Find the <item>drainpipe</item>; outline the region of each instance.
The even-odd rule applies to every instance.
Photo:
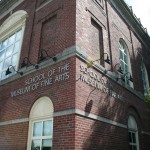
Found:
[[[30,51],[31,51],[31,41],[32,41],[32,37],[33,37],[33,27],[34,27],[34,22],[35,22],[35,13],[36,13],[36,7],[37,7],[37,0],[35,1],[34,14],[33,14],[33,21],[32,21],[32,26],[31,26],[32,28],[31,28],[30,41],[29,41],[29,51],[28,51],[28,56],[27,57],[29,58],[30,55]],[[30,59],[29,60],[30,60]]]
[[[111,43],[110,32],[109,21],[108,8],[107,4],[107,0],[105,0],[105,6],[106,10],[107,22],[108,36],[108,41],[109,39],[108,44],[109,42],[109,47],[110,57],[112,61],[112,52]],[[111,69],[113,72],[113,61],[111,64]]]

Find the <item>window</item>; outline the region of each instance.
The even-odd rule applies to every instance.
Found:
[[[42,27],[41,38],[41,49],[40,47],[41,51],[43,49],[48,50],[47,53],[48,51],[48,55],[52,56],[54,55],[55,43],[56,37],[57,21],[57,17],[56,15],[52,17],[42,23]]]
[[[51,150],[52,146],[52,139],[53,125],[53,121],[51,120],[43,120],[39,121],[33,122],[32,139],[32,141],[31,150]]]
[[[123,39],[120,39],[119,43],[120,57],[120,62],[121,68],[123,72],[124,76],[124,79],[125,83],[126,83],[131,86],[133,86],[133,85],[129,80],[131,73],[131,68],[129,55],[127,46],[125,42],[124,43]]]
[[[0,30],[0,80],[5,79],[6,77],[5,73],[7,69],[10,65],[14,66],[15,70],[19,69],[18,68],[19,59],[23,36],[25,23],[27,13],[24,11],[18,11],[13,14],[1,25]],[[14,74],[14,72],[13,68],[10,68],[12,72],[9,76],[13,74]]]
[[[53,129],[53,114],[54,110],[52,102],[48,97],[42,97],[38,99],[32,107],[30,114],[29,123],[28,143],[28,150],[50,150],[52,149],[52,145]]]
[[[90,38],[90,45],[91,53],[90,55],[94,57],[91,59],[95,60],[97,60],[99,61],[96,62],[98,62],[102,65],[104,65],[104,60],[103,55],[104,55],[103,40],[103,31],[101,26],[92,18],[91,21],[91,35],[89,35],[93,38]],[[99,60],[98,59],[101,59]]]
[[[22,29],[18,31],[17,31],[12,35],[6,39],[4,41],[0,42],[0,70],[1,74],[0,78],[3,79],[5,78],[5,73],[9,65],[11,65],[15,67],[16,69],[18,62],[18,60],[20,49],[22,39],[22,35],[23,33]]]
[[[144,63],[142,63],[141,68],[142,76],[143,86],[144,90],[144,94],[148,94],[149,90],[149,83],[147,71],[145,66]]]
[[[128,127],[129,141],[130,150],[139,150],[138,135],[138,130],[136,122],[133,116],[129,116],[128,121]]]

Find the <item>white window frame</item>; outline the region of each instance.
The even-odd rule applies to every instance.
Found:
[[[149,82],[147,70],[144,63],[142,63],[141,66],[142,77],[143,85],[144,95],[148,94],[149,92]]]
[[[12,68],[12,74],[10,74],[6,76],[6,74],[3,78],[3,72],[7,72],[6,71],[8,67],[7,65],[7,68],[4,68],[4,64],[6,64],[4,62],[9,58],[11,58],[11,60],[12,61],[13,56],[17,54],[17,63],[16,61],[15,64],[11,64],[13,63],[11,62],[10,61],[10,65],[11,65],[16,69],[14,70],[18,70],[19,59],[18,58],[20,58],[20,55],[22,42],[24,29],[22,28],[18,31],[17,31],[11,35],[11,36],[15,34],[17,34],[17,32],[21,32],[21,36],[19,40],[15,41],[10,45],[8,45],[3,49],[1,50],[4,51],[4,58],[2,60],[3,64],[2,62],[3,66],[3,69],[1,73],[0,71],[1,80],[5,79],[5,78],[10,76],[14,74],[13,73],[15,73],[13,69]],[[12,46],[14,49],[14,47],[17,42],[19,42],[19,46],[18,51],[14,52],[8,56],[6,56],[7,47],[8,48]],[[7,41],[10,36],[3,41],[2,41],[3,43],[6,39]],[[8,44],[8,41],[7,42]]]
[[[44,121],[48,120],[52,120],[53,123],[53,117],[54,109],[53,104],[49,97],[43,96],[45,97],[42,97],[37,100],[36,101],[33,105],[30,112],[29,121],[28,139],[27,146],[27,150],[31,150],[32,143],[32,139],[34,138],[32,138],[33,128],[34,122]],[[52,140],[53,142],[53,133],[51,138],[50,136],[49,136]]]
[[[131,74],[132,77],[131,65],[130,60],[128,49],[128,48],[124,40],[122,39],[120,39],[119,42],[119,48],[120,58],[120,62],[121,68],[123,72],[123,74],[125,81],[126,84],[133,88],[133,83],[129,80],[128,80]],[[123,57],[122,59],[121,57],[121,52]],[[125,58],[126,56],[126,60]]]
[[[136,146],[137,148],[137,150],[139,150],[139,142],[138,129],[137,124],[135,119],[131,114],[128,119],[128,134],[133,133],[131,134],[135,134],[135,141],[137,142],[134,143],[129,141],[129,146]]]
[[[138,150],[137,138],[138,136],[137,135],[137,131],[131,130],[129,128],[128,133],[131,134],[129,133],[134,134],[135,134],[135,138],[136,142],[134,143],[129,141],[129,145],[132,146],[136,146],[137,148],[137,150]],[[132,140],[133,142],[133,137],[131,135]]]
[[[32,145],[32,141],[35,140],[41,140],[40,146],[40,150],[41,150],[42,142],[42,140],[48,139],[52,140],[53,135],[53,131],[52,131],[52,135],[48,136],[38,136],[34,137],[33,135],[34,127],[34,123],[38,122],[42,122],[42,126],[43,126],[43,122],[46,121],[47,121],[51,120],[52,122],[52,126],[53,124],[53,118],[46,118],[48,119],[38,120],[33,120],[32,123],[32,127],[31,140],[31,147]],[[51,129],[53,130],[53,128]]]
[[[4,22],[0,27],[0,40],[1,42],[7,39],[12,35],[17,32],[17,31],[22,30],[22,37],[20,43],[20,45],[18,53],[18,60],[17,60],[18,62],[16,63],[15,70],[18,70],[19,63],[20,57],[21,49],[23,38],[25,26],[27,16],[27,12],[24,11],[24,10],[20,10],[14,13],[4,21]]]

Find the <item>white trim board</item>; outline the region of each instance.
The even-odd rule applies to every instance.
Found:
[[[91,119],[96,120],[112,125],[127,129],[127,125],[123,124],[120,123],[106,118],[92,114],[93,113],[88,113],[84,111],[77,109],[70,109],[68,110],[56,112],[54,113],[54,117],[57,117],[55,116],[60,117],[58,116],[73,115],[71,114],[77,115]],[[0,126],[12,125],[13,124],[22,123],[29,122],[29,118],[19,118],[21,119],[17,119],[1,122],[0,121]],[[149,132],[141,131],[141,133],[146,135],[150,136],[150,133]]]
[[[112,120],[102,117],[95,115],[91,113],[88,113],[84,111],[77,109],[71,109],[69,110],[62,111],[60,112],[56,112],[54,113],[54,117],[57,116],[61,116],[74,114],[79,115],[83,117],[85,117],[91,119],[97,120],[102,122],[116,126],[124,128],[127,128],[127,125],[122,124]]]

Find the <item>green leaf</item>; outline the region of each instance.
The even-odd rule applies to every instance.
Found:
[[[145,102],[150,104],[150,94],[145,95],[145,99],[144,97]]]

